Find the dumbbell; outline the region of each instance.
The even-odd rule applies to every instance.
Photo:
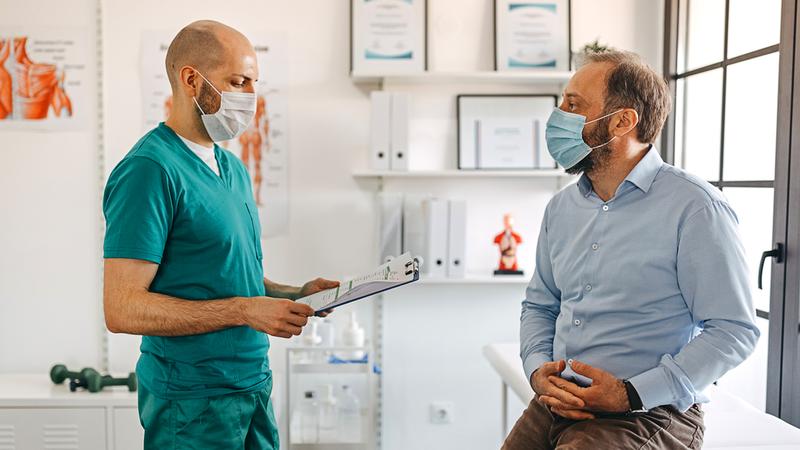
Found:
[[[125,378],[115,378],[109,375],[102,376],[95,369],[89,368],[85,368],[78,372],[69,371],[64,365],[59,364],[52,367],[50,374],[51,380],[56,384],[60,384],[69,378],[70,382],[69,386],[70,390],[74,392],[77,388],[85,388],[93,393],[101,391],[105,386],[127,386],[130,392],[136,391],[138,386],[135,373],[131,373]]]

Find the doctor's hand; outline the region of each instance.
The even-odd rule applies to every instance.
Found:
[[[585,402],[585,409],[591,411],[617,413],[630,411],[630,405],[627,393],[623,381],[605,371],[578,361],[574,361],[571,365],[573,371],[588,378],[592,379],[592,386],[584,388],[557,377],[552,377],[551,381],[561,389],[571,394]]]
[[[328,280],[321,278],[317,278],[306,283],[299,289],[297,298],[301,298],[321,291],[337,287],[341,284],[337,281]]]
[[[337,281],[332,281],[321,278],[317,278],[306,283],[299,289],[297,298],[301,298],[325,290],[337,287],[341,284]],[[325,317],[330,314],[330,310],[324,311],[317,315],[321,317]]]
[[[287,338],[301,334],[302,327],[306,325],[309,316],[314,316],[314,310],[308,305],[295,302],[291,300],[267,297],[254,297],[245,299],[242,310],[245,323],[253,329],[278,337]]]
[[[576,420],[591,419],[595,417],[590,413],[583,410],[586,406],[584,401],[568,391],[560,387],[560,384],[571,383],[559,377],[559,374],[566,368],[566,364],[564,360],[552,362],[547,362],[543,364],[532,374],[530,382],[533,389],[537,396],[537,401],[549,409],[554,413],[566,418]],[[555,383],[559,380],[559,385]]]

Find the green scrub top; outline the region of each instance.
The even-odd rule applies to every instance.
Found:
[[[243,163],[232,153],[215,145],[214,151],[220,172],[219,177],[164,124],[160,125],[142,137],[112,172],[105,189],[103,205],[106,222],[104,257],[140,259],[160,264],[149,291],[189,300],[221,299],[237,296],[249,297],[265,295],[260,238],[260,225],[249,176]],[[201,398],[232,393],[251,392],[264,389],[271,377],[267,355],[269,344],[267,336],[245,325],[202,334],[176,337],[143,336],[140,357],[136,369],[140,382],[154,394],[167,399]]]

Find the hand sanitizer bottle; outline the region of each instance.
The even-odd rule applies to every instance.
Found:
[[[350,320],[343,332],[342,340],[345,347],[363,347],[365,343],[365,332],[363,328],[359,326],[356,317],[355,311],[350,311]],[[356,351],[346,353],[346,359],[357,360],[363,359],[366,353],[362,350],[354,350]]]

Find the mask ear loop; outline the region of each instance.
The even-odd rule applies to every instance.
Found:
[[[623,108],[611,113],[592,120],[593,121],[586,122],[585,121],[584,126],[589,123],[592,123],[602,119],[613,115],[619,112],[624,110],[624,108]],[[615,135],[610,140],[603,144],[596,146],[592,147],[588,147],[592,150],[605,146],[609,144],[619,137],[621,137]],[[629,130],[629,131],[620,136],[623,136],[632,130]]]
[[[202,79],[210,85],[215,92],[217,92],[220,97],[222,97],[222,93],[218,90],[216,88],[207,78],[203,76],[201,72],[194,68],[192,68]],[[200,106],[198,102],[197,101],[195,96],[192,96],[193,100],[200,111],[204,116],[206,114]]]

